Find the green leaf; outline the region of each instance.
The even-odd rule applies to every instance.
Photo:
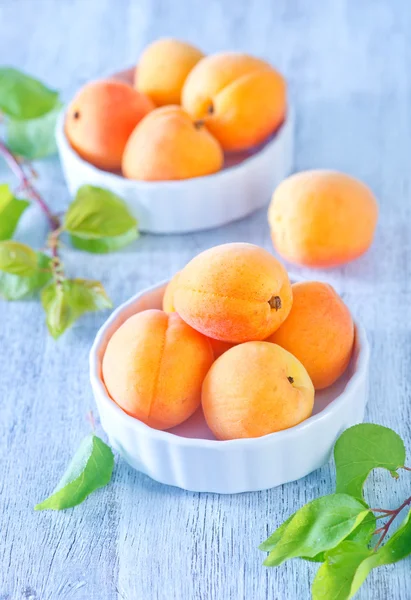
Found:
[[[379,425],[364,423],[347,429],[339,438],[335,444],[334,453],[337,480],[336,487],[336,492],[349,494],[357,498],[362,498],[363,485],[370,472],[375,468],[385,468],[395,475],[398,468],[404,465],[406,456],[404,444],[400,436],[390,429]]]
[[[75,236],[87,239],[97,239],[121,236],[128,233],[132,229],[136,230],[137,222],[130,213],[126,204],[123,200],[109,190],[88,185],[84,185],[79,189],[73,202],[69,207],[64,219],[64,226],[68,233]]]
[[[27,245],[11,240],[0,242],[0,270],[9,273],[22,276],[33,276],[37,271],[37,255],[35,251]]]
[[[286,560],[297,557],[304,557],[313,558],[320,553],[335,547],[363,521],[369,511],[363,503],[346,494],[335,494],[319,498],[307,504],[296,513],[281,533],[281,537],[263,564],[267,566],[277,566]]]
[[[411,554],[411,513],[410,511],[401,525],[388,541],[368,558],[361,563],[356,571],[354,576],[351,591],[351,595],[347,598],[352,598],[361,586],[371,571],[373,569],[379,566],[391,564],[399,561],[405,558]]]
[[[78,279],[72,280],[65,280],[59,283],[53,282],[43,289],[41,297],[42,304],[46,314],[46,321],[50,334],[56,339],[80,317],[85,313],[106,309],[112,306],[111,302],[100,282]]]
[[[57,102],[54,108],[47,113],[37,118],[21,121],[23,120],[8,119],[6,124],[7,142],[8,146],[13,153],[24,157],[30,160],[38,159],[53,155],[57,152],[57,146],[55,138],[55,130],[56,122],[62,106],[61,102]]]
[[[312,585],[312,600],[347,600],[351,595],[352,585],[355,574],[361,563],[373,553],[366,547],[353,541],[344,541],[336,548],[327,552],[325,562],[319,569]]]
[[[411,521],[409,513],[403,523],[385,545],[379,548],[377,552],[370,550],[360,543],[347,540],[343,541],[338,547],[326,553],[325,563],[321,566],[313,583],[312,592],[313,600],[347,600],[353,598],[373,568],[397,562],[411,554]]]
[[[113,453],[109,446],[98,437],[92,434],[84,439],[57,487],[51,496],[34,507],[35,510],[60,510],[72,507],[77,505],[84,501],[87,496],[97,489],[107,485],[111,479],[114,463],[114,458]]]
[[[34,119],[43,115],[54,109],[58,100],[58,93],[46,87],[39,81],[29,76],[22,72],[10,67],[0,68],[0,110],[9,117],[19,120]]]
[[[71,242],[74,247],[80,250],[92,253],[102,254],[118,250],[125,246],[129,245],[133,241],[138,238],[138,230],[134,227],[124,234],[113,237],[105,237],[97,239],[88,239],[72,235],[70,237]]]
[[[0,240],[10,239],[13,235],[19,220],[22,214],[30,204],[28,201],[15,198],[10,188],[7,184],[0,184]]]
[[[32,275],[24,276],[8,273],[0,270],[0,295],[7,300],[18,300],[31,296],[45,286],[49,282],[52,277],[51,266],[51,259],[46,255],[40,252],[36,252],[37,262],[37,269]]]

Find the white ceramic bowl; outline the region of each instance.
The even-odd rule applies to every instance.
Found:
[[[336,384],[325,390],[316,393],[313,416],[295,427],[258,438],[223,441],[216,441],[208,427],[200,410],[184,423],[168,431],[161,431],[153,429],[122,411],[108,395],[101,376],[101,363],[107,343],[114,331],[128,318],[137,312],[151,308],[160,308],[165,286],[164,282],[134,296],[115,311],[98,332],[90,353],[90,378],[102,425],[113,447],[133,467],[162,483],[198,492],[234,493],[266,489],[301,478],[323,465],[329,460],[335,441],[344,429],[362,421],[367,400],[369,348],[365,332],[360,325],[356,323],[356,341],[352,361],[347,371]]]
[[[65,112],[60,115],[56,129],[56,138],[62,167],[69,190],[73,197],[81,185],[89,184],[109,189],[125,200],[134,216],[138,219],[140,231],[161,234],[168,233],[185,233],[217,227],[247,216],[268,203],[274,189],[292,170],[293,154],[293,133],[294,125],[293,112],[289,111],[287,120],[270,140],[252,155],[235,164],[236,160],[240,160],[238,156],[230,159],[232,165],[213,175],[180,181],[147,182],[130,180],[107,171],[100,170],[82,159],[71,147],[64,132]]]

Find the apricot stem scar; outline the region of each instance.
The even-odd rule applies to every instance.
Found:
[[[77,119],[81,116],[80,115],[79,111],[75,111],[73,114],[73,118],[76,119]]]
[[[271,308],[277,310],[279,310],[281,307],[282,306],[281,299],[279,296],[272,296],[268,302]]]
[[[292,376],[288,376],[287,378],[290,383],[293,384],[294,382],[294,378]]]

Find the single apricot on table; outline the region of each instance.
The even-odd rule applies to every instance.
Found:
[[[260,144],[282,124],[286,117],[287,103],[285,78],[265,61],[239,52],[224,52],[205,57],[198,62],[186,79],[182,93],[182,106],[196,119],[203,120],[210,131],[220,142],[225,151],[240,151]]]
[[[292,300],[291,285],[286,271],[282,264],[267,251],[255,245],[244,243],[232,243],[214,247],[201,253],[191,260],[179,274],[174,291],[174,305],[176,310],[187,323],[208,337],[227,342],[238,343],[254,340],[263,340],[276,330],[287,317],[291,308]]]
[[[364,183],[348,175],[334,171],[312,170],[294,174],[283,181],[274,192],[268,215],[273,244],[282,257],[296,264],[317,267],[330,267],[339,265],[357,258],[365,252],[372,243],[378,217],[378,207],[374,195]]]
[[[174,292],[177,282],[179,272],[177,272],[172,278],[167,285],[165,289],[162,304],[163,310],[168,313],[175,312],[174,301]],[[212,338],[208,338],[214,353],[214,357],[217,358],[234,345],[233,343],[217,340]]]
[[[65,133],[72,147],[82,158],[101,169],[117,171],[121,168],[122,155],[129,137],[140,120],[154,108],[152,101],[129,85],[123,82],[112,79],[92,82],[84,86],[73,99],[68,108],[65,123]]]
[[[208,175],[219,171],[223,165],[223,152],[218,142],[207,130],[203,125],[194,123],[185,111],[177,106],[168,106],[156,109],[144,118],[129,138],[123,155],[122,168],[124,176],[130,179],[154,181],[171,180],[179,180]]]
[[[204,381],[202,391],[202,405],[205,418],[209,427],[217,439],[222,440],[258,437],[292,427],[306,419],[312,414],[314,399],[314,387],[304,366],[291,354],[279,346],[265,342],[249,342],[235,346],[226,352],[214,362]]]
[[[201,51],[192,45],[176,39],[160,39],[149,45],[144,51],[137,66],[138,72],[136,79],[136,88],[150,97],[157,107],[171,104],[180,104],[183,85],[190,71],[204,55]]]
[[[169,429],[181,423],[191,416],[200,405],[202,382],[214,359],[209,340],[190,327],[175,313],[167,314],[159,310],[152,309],[138,313],[125,321],[113,335],[109,341],[102,361],[102,372],[105,385],[110,396],[125,412],[156,429]]]
[[[354,324],[349,310],[340,297],[330,285],[320,282],[308,281],[293,284],[293,303],[290,314],[280,327],[267,340],[279,345],[293,354],[302,362],[310,376],[316,389],[323,389],[333,384],[344,372],[349,364],[352,353],[354,341]]]

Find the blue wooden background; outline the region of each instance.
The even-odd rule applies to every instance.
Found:
[[[297,113],[295,169],[318,167],[338,168],[361,178],[373,188],[382,207],[375,246],[362,260],[327,273],[301,270],[301,274],[329,280],[340,290],[356,317],[365,323],[373,347],[368,420],[391,426],[404,436],[410,453],[411,293],[411,4],[405,0],[318,0],[312,3],[301,0],[173,0],[0,0],[0,62],[21,68],[61,90],[66,100],[86,81],[135,63],[144,44],[161,35],[171,35],[189,39],[207,51],[242,49],[270,59],[287,76]],[[302,480],[265,492],[232,496],[200,495],[162,486],[117,461],[112,485],[90,497],[81,507],[61,513],[33,513],[33,505],[51,491],[82,437],[90,429],[84,415],[94,406],[87,374],[87,354],[96,331],[107,315],[101,314],[85,317],[57,344],[46,335],[41,308],[37,302],[1,303],[0,309],[0,600],[307,600],[316,566],[296,560],[272,571],[263,568],[258,543],[296,508],[318,495],[332,491],[333,469],[329,465]],[[172,274],[203,248],[229,241],[249,241],[271,248],[265,210],[246,220],[215,231],[181,236],[144,236],[124,253],[101,257],[65,250],[68,274],[102,279],[116,304],[145,286]],[[373,573],[357,597],[365,600],[410,599],[410,559]],[[405,474],[397,483],[384,473],[375,473],[367,490],[374,505],[397,506],[410,491],[411,478]],[[69,199],[57,158],[41,163],[39,186],[56,209],[66,207]],[[46,225],[35,209],[27,213],[18,236],[41,245]],[[0,164],[0,181],[12,181],[4,165]]]

